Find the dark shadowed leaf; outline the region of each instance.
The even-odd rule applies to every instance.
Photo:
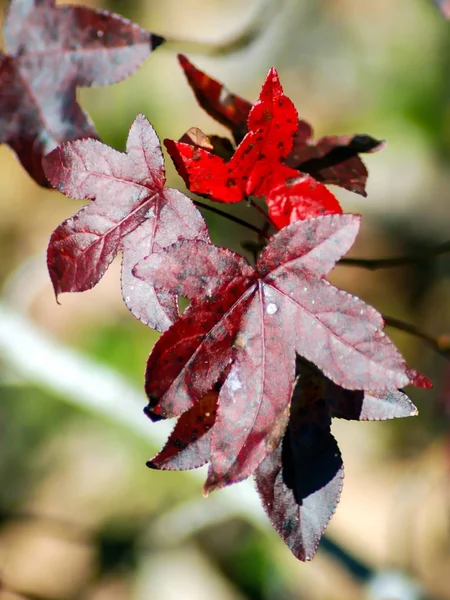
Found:
[[[336,385],[329,381],[324,395],[330,404],[331,416],[351,420],[383,420],[413,416],[418,414],[417,408],[414,405],[404,393],[395,389],[390,390],[381,394],[370,393],[366,391],[358,390],[347,390]]]
[[[206,492],[240,480],[248,476],[276,446],[284,430],[295,377],[296,352],[316,365],[335,383],[349,389],[365,389],[377,394],[407,385],[411,381],[404,360],[384,333],[382,316],[359,299],[330,285],[324,278],[338,260],[352,245],[359,227],[360,217],[353,215],[332,215],[294,223],[273,236],[254,269],[241,257],[227,250],[199,241],[180,242],[142,261],[135,269],[137,276],[170,294],[182,295],[193,301],[175,323],[157,342],[147,364],[146,389],[149,400],[148,414],[156,419],[176,416],[192,408],[221,378],[225,377],[219,395],[216,422],[211,434],[211,459]]]
[[[139,320],[162,332],[179,316],[175,296],[164,291],[156,292],[150,281],[144,282],[133,277],[132,268],[137,262],[181,238],[209,240],[206,224],[190,199],[177,190],[164,188],[165,176],[162,153],[156,133],[143,115],[137,117],[130,130],[126,153],[119,152],[95,140],[78,140],[58,148],[45,158],[43,162],[49,180],[55,188],[72,197],[94,200],[73,217],[67,220],[56,229],[51,238],[48,250],[48,265],[55,293],[83,291],[90,289],[99,281],[118,251],[123,252],[122,277],[122,291],[127,306]]]
[[[98,137],[93,124],[76,101],[76,86],[104,85],[119,82],[133,73],[154,48],[165,40],[142,29],[137,25],[117,15],[81,6],[55,6],[55,0],[13,0],[10,6],[4,31],[5,54],[0,53],[0,142],[9,144],[31,176],[41,185],[48,185],[41,163],[42,157],[64,142],[86,137]]]
[[[375,139],[368,135],[329,136],[320,139],[315,142],[305,139],[305,131],[299,129],[291,152],[286,161],[287,165],[301,172],[307,173],[319,181],[326,184],[334,184],[365,196],[365,190],[368,174],[366,167],[359,157],[359,153],[366,153],[378,150],[384,146],[384,142]]]
[[[291,414],[287,430],[282,442],[274,452],[268,456],[255,472],[255,482],[264,508],[273,526],[297,558],[301,560],[310,560],[314,555],[324,530],[335,510],[339,500],[343,481],[343,464],[338,446],[330,431],[330,420],[314,403],[307,383],[305,391],[307,398],[303,398],[303,381],[299,379],[292,401]]]

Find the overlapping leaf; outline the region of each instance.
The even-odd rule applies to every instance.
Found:
[[[337,185],[356,193],[366,196],[365,190],[368,176],[367,168],[359,157],[359,153],[367,153],[377,151],[383,147],[385,143],[367,135],[326,136],[314,142],[312,138],[312,129],[310,137],[306,139],[304,127],[300,126],[296,134],[291,152],[286,160],[286,164],[302,172],[307,173],[322,183]]]
[[[339,203],[335,197],[327,188],[312,177],[308,175],[303,176],[290,180],[272,189],[266,199],[269,209],[269,215],[273,223],[280,229],[298,220],[307,219],[326,214],[338,214],[342,213],[342,209]]]
[[[359,157],[360,153],[372,152],[383,147],[383,143],[367,135],[327,136],[316,141],[312,140],[314,135],[311,125],[303,120],[298,120],[292,148],[284,163],[303,174],[308,174],[324,184],[334,184],[364,195],[368,175],[366,167]],[[230,129],[237,143],[241,141],[248,130],[246,121],[252,105],[240,97],[227,91],[223,85],[196,68],[186,57],[180,55],[180,62],[199,103],[211,116]]]
[[[211,455],[208,479],[205,486],[206,492],[246,478],[278,444],[283,435],[295,377],[295,358],[296,352],[316,365],[336,384],[350,390],[368,390],[378,395],[415,381],[415,373],[408,370],[404,361],[382,330],[383,322],[380,314],[360,300],[330,285],[324,278],[341,256],[351,247],[359,227],[359,217],[352,215],[332,215],[294,223],[273,237],[254,269],[241,257],[227,250],[199,241],[180,242],[145,260],[134,269],[137,276],[170,293],[190,298],[192,302],[183,314],[156,344],[147,364],[146,389],[150,401],[147,413],[157,419],[177,416],[191,409],[220,380],[224,380],[219,394],[216,420],[211,432]]]
[[[207,113],[224,126],[231,130],[236,143],[240,143],[248,131],[247,126],[247,122],[248,116],[252,107],[252,104],[239,96],[232,93],[221,83],[214,79],[195,67],[184,55],[180,54],[178,57],[180,64],[195,95],[199,104]]]
[[[137,117],[130,130],[125,155],[95,140],[78,140],[56,149],[43,160],[46,174],[53,186],[71,197],[94,200],[73,217],[61,224],[52,235],[48,251],[48,265],[55,293],[84,291],[93,287],[100,279],[119,250],[123,253],[122,276],[122,290],[126,304],[136,317],[157,330],[163,331],[177,318],[178,312],[175,295],[163,291],[155,292],[151,281],[143,282],[132,276],[132,268],[137,262],[181,238],[190,239],[209,240],[206,224],[190,199],[176,189],[164,188],[165,176],[162,153],[157,135],[143,115]]]
[[[9,9],[4,32],[6,54],[0,53],[0,143],[6,143],[15,151],[23,166],[40,185],[48,185],[41,163],[42,157],[64,142],[86,137],[98,137],[93,124],[76,101],[76,86],[106,85],[120,81],[134,72],[153,49],[163,43],[164,39],[142,29],[137,25],[117,15],[81,6],[64,5],[56,7],[55,0],[13,0]]]
[[[238,202],[251,195],[266,196],[271,189],[284,182],[287,178],[297,176],[297,172],[282,165],[281,160],[287,157],[291,149],[294,134],[297,128],[297,114],[294,105],[284,94],[275,69],[271,69],[263,85],[259,100],[252,108],[248,117],[248,132],[238,147],[231,160],[227,162],[207,150],[187,144],[165,139],[165,144],[179,172],[183,177],[189,189],[196,193],[208,196],[215,200],[229,203]]]
[[[238,202],[251,195],[265,197],[269,210],[269,215],[278,229],[296,220],[324,214],[342,213],[340,204],[324,185],[304,175],[300,186],[297,171],[282,164],[291,151],[294,134],[299,131],[297,115],[294,105],[284,94],[275,69],[271,69],[263,86],[259,100],[251,109],[248,116],[248,132],[230,159],[219,155],[209,138],[197,129],[187,133],[180,142],[165,140],[166,146],[178,170],[190,190],[222,202]],[[220,84],[195,72],[196,76],[194,89],[212,114],[216,114],[220,107],[217,97],[220,93]],[[226,121],[230,126],[230,120],[226,110],[221,122]],[[208,103],[204,99],[204,89],[208,90]],[[220,149],[226,147],[221,139]],[[244,110],[238,113],[240,118]],[[193,71],[190,65],[188,72]]]

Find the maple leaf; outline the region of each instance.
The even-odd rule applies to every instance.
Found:
[[[384,147],[385,143],[368,135],[356,135],[326,136],[316,141],[312,141],[313,133],[310,128],[310,135],[306,136],[305,128],[300,125],[294,139],[293,147],[286,161],[287,165],[301,172],[307,173],[324,184],[333,184],[364,196],[368,195],[365,190],[368,176],[367,168],[359,157],[359,153],[369,153],[379,150]]]
[[[146,391],[149,398],[148,415],[155,420],[179,415],[193,408],[218,382],[222,382],[218,398],[215,425],[211,430],[209,471],[205,492],[245,479],[277,447],[286,427],[289,405],[294,386],[296,353],[313,363],[336,384],[350,390],[367,390],[378,396],[411,383],[419,384],[418,374],[408,369],[404,360],[382,330],[384,321],[379,313],[359,299],[330,285],[324,278],[353,243],[361,220],[357,215],[332,215],[293,223],[276,234],[262,253],[254,269],[242,257],[225,249],[200,241],[181,241],[142,261],[134,270],[137,276],[168,292],[191,299],[191,304],[174,324],[157,342],[147,364]]]
[[[405,394],[395,389],[377,396],[362,390],[346,390],[330,381],[313,365],[302,359],[297,358],[297,381],[289,408],[289,418],[287,424],[287,411],[277,425],[285,433],[280,443],[264,460],[255,471],[255,481],[264,509],[274,527],[298,559],[307,561],[313,557],[324,530],[334,512],[339,501],[343,480],[343,463],[337,443],[330,431],[331,417],[358,420],[380,420],[417,415],[417,410]],[[211,438],[215,424],[218,392],[212,390],[190,409],[181,415],[164,448],[147,464],[151,469],[180,470],[198,468],[211,460]]]
[[[43,163],[47,177],[53,186],[68,196],[94,200],[77,214],[63,222],[52,234],[48,250],[48,266],[55,293],[85,291],[97,284],[119,250],[123,253],[122,270],[122,290],[126,305],[137,318],[159,331],[165,330],[178,316],[177,302],[173,294],[155,291],[151,283],[138,280],[132,274],[132,267],[145,257],[182,238],[209,241],[206,224],[190,199],[176,189],[164,188],[165,178],[163,158],[157,135],[144,116],[139,115],[131,127],[127,142],[126,153],[119,152],[96,140],[89,139],[70,142],[56,149],[44,158]]]
[[[163,141],[178,171],[191,191],[209,197],[214,200],[229,203],[238,202],[251,195],[266,196],[271,189],[282,183],[289,177],[298,177],[298,172],[281,164],[281,160],[287,157],[292,147],[293,137],[297,128],[297,112],[292,102],[284,94],[276,70],[272,67],[263,85],[259,100],[252,108],[248,117],[248,132],[229,161],[225,161],[208,150],[185,143],[168,140]]]
[[[252,105],[251,103],[237,95],[233,94],[222,84],[197,68],[190,62],[186,56],[179,54],[178,59],[180,64],[183,69],[189,84],[193,91],[200,106],[211,116],[217,121],[226,127],[231,130],[236,143],[240,143],[248,131],[247,125],[247,121]]]
[[[327,136],[313,142],[313,129],[309,123],[299,118],[292,148],[284,163],[303,174],[308,174],[324,184],[334,184],[365,196],[365,190],[368,174],[366,167],[359,157],[360,153],[374,152],[384,147],[384,143],[368,135]],[[242,98],[231,93],[222,84],[196,68],[185,56],[180,55],[179,59],[182,67],[201,107],[219,122],[231,130],[238,144],[249,130],[246,122],[252,105]]]
[[[165,470],[184,470],[198,468],[210,460],[210,441],[211,429],[215,422],[216,416],[218,392],[210,391],[190,409],[181,415],[164,448],[146,464],[151,468]]]
[[[285,166],[281,161],[287,157],[292,147],[294,133],[299,131],[297,115],[294,105],[284,94],[275,69],[271,69],[262,88],[259,101],[251,108],[248,117],[249,131],[229,160],[225,160],[229,150],[220,137],[214,148],[210,139],[197,128],[192,129],[178,142],[165,139],[165,144],[180,174],[191,191],[221,202],[238,202],[251,195],[265,197],[273,223],[280,228],[293,221],[323,214],[342,213],[338,201],[325,186],[305,175],[301,186],[298,177],[298,172]],[[215,89],[214,99],[219,93],[218,83],[207,78],[207,89]]]
[[[163,38],[146,31],[128,20],[114,14],[85,7],[68,5],[56,6],[54,0],[13,0],[9,9],[4,30],[5,54],[0,52],[0,143],[6,143],[14,150],[25,169],[41,185],[48,185],[41,163],[42,157],[64,142],[86,137],[98,137],[92,123],[76,101],[76,87],[116,83],[132,74],[152,51],[164,42]]]
[[[269,216],[278,229],[288,225],[298,220],[310,218],[326,214],[338,214],[342,213],[342,209],[339,203],[335,197],[325,186],[321,184],[309,175],[304,175],[295,179],[291,179],[270,191],[266,199],[269,210]]]
[[[297,384],[293,394],[289,421],[284,438],[276,450],[267,457],[255,472],[255,482],[263,506],[273,526],[297,558],[308,561],[314,556],[323,533],[338,504],[342,488],[344,471],[341,455],[336,441],[330,432],[331,418],[336,417],[351,420],[380,420],[417,415],[417,409],[405,394],[394,388],[378,395],[362,390],[347,390],[330,381],[311,364],[299,359],[297,363]]]

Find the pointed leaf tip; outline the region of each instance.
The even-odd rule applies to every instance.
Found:
[[[155,34],[152,34],[151,37],[151,46],[153,50],[154,50],[165,43],[166,41],[167,40],[163,37]]]
[[[406,373],[410,380],[410,384],[416,387],[424,389],[431,389],[433,386],[433,384],[429,378],[417,371],[413,369],[408,369]]]

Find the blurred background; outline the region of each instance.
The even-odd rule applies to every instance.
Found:
[[[0,599],[29,598],[37,600],[200,600],[212,598],[220,600],[382,600],[450,599],[450,364],[423,340],[392,328],[388,330],[411,366],[424,372],[435,384],[432,391],[407,390],[421,412],[417,418],[381,423],[334,422],[333,431],[343,453],[346,476],[341,502],[314,561],[305,565],[296,561],[265,520],[250,481],[202,499],[200,473],[161,473],[148,470],[144,464],[157,450],[172,424],[151,424],[141,412],[146,403],[142,387],[145,361],[158,335],[135,320],[123,305],[119,282],[120,260],[116,260],[98,286],[88,293],[62,296],[57,306],[45,266],[46,247],[52,230],[83,205],[54,191],[40,189],[21,168],[9,148],[0,147]],[[363,158],[370,171],[367,199],[334,188],[346,211],[364,213],[362,232],[351,255],[372,258],[419,252],[450,238],[450,29],[431,0],[163,0],[79,0],[80,4],[115,11],[170,39],[129,80],[111,87],[78,90],[78,96],[104,141],[122,151],[135,114],[144,112],[161,136],[176,139],[194,125],[209,133],[225,132],[197,106],[175,57],[182,50],[198,66],[244,97],[254,102],[270,65],[277,66],[285,92],[294,100],[300,116],[313,124],[317,138],[326,134],[367,133],[389,142],[383,151]],[[385,314],[411,323],[434,338],[450,333],[450,260],[444,256],[412,266],[373,272],[341,266],[332,273],[333,282],[358,295]],[[242,252],[242,243],[253,239],[247,231],[205,213],[215,242]],[[168,185],[184,189],[182,182],[168,163]],[[254,219],[245,206],[231,209],[245,219]],[[9,3],[0,1],[2,19]]]

